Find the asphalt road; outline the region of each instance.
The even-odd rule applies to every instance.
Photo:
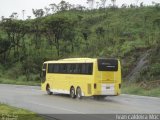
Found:
[[[137,114],[160,114],[160,98],[151,97],[147,97],[131,95],[123,95],[112,97],[107,97],[103,100],[95,100],[91,97],[84,98],[80,100],[76,99],[72,99],[67,95],[48,95],[44,92],[40,90],[40,87],[36,86],[11,85],[4,84],[0,84],[0,103],[4,103],[13,106],[30,110],[39,114],[47,115],[48,119],[54,119],[52,118],[58,119],[59,116],[63,114],[74,114],[78,115],[82,117],[87,114],[94,115],[93,117],[96,119],[105,119],[105,114],[126,114],[132,113]],[[95,114],[104,114],[102,115],[96,115],[95,117]],[[90,119],[94,119],[92,118],[90,117]],[[58,115],[57,117],[55,116]],[[65,118],[66,120],[66,115]],[[88,115],[87,118],[88,120]]]

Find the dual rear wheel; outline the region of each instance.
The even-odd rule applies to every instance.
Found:
[[[77,88],[76,93],[74,87],[71,87],[70,92],[70,96],[71,98],[75,98],[78,97],[76,98],[81,99],[82,97],[82,92],[80,87]]]

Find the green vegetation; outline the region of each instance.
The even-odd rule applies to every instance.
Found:
[[[132,84],[133,85],[129,84],[130,85],[123,84],[122,89],[122,93],[125,94],[132,94],[136,95],[149,96],[156,97],[160,97],[160,87],[154,87],[150,89],[146,89],[141,87],[141,86],[138,85],[140,84],[134,84],[136,83]]]
[[[61,2],[59,11],[51,15],[47,14],[44,17],[44,12],[42,9],[36,10],[32,10],[36,18],[35,19],[19,20],[12,15],[11,19],[3,19],[0,23],[0,83],[12,83],[19,84],[23,83],[30,84],[40,82],[39,74],[41,70],[42,63],[47,60],[53,60],[71,57],[112,57],[120,59],[122,64],[123,81],[130,81],[130,84],[143,81],[158,80],[160,79],[160,15],[160,4],[156,4],[152,6],[142,6],[138,7],[134,6],[118,8],[113,5],[113,6],[106,8],[102,8],[90,10],[84,9],[82,7],[70,9],[63,6]],[[124,89],[125,93],[127,92],[127,88]],[[14,79],[14,82],[10,81]]]
[[[26,81],[26,80],[25,76],[21,77],[20,77],[17,79],[16,80],[12,79],[0,78],[0,83],[3,84],[12,84],[21,85],[25,85],[38,86],[40,85],[40,81],[33,81],[29,80],[31,81]]]
[[[29,75],[28,79],[29,78],[27,81],[27,77],[24,75],[23,74],[21,70],[21,67],[18,65],[21,65],[16,63],[13,68],[12,66],[10,69],[7,69],[1,66],[0,69],[0,83],[5,84],[10,84],[25,85],[34,85],[32,86],[36,85],[40,85],[40,80],[39,76],[41,75],[37,74],[33,74],[33,73]]]
[[[3,104],[0,104],[0,119],[5,120],[9,119],[20,120],[44,120],[36,114],[32,112],[26,110],[13,107]]]

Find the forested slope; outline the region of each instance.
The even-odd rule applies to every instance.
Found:
[[[40,72],[42,63],[47,60],[51,60],[63,58],[76,57],[98,57],[119,58],[122,63],[122,69],[123,79],[129,81],[156,80],[160,79],[160,10],[160,6],[147,6],[149,7],[127,8],[110,8],[90,10],[66,10],[60,11],[54,14],[43,17],[37,15],[37,19],[29,19],[24,21],[20,20],[12,19],[3,19],[0,23],[0,77],[5,77],[13,79],[35,80],[39,80],[38,76]]]

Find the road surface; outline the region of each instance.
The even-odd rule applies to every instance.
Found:
[[[102,118],[103,120],[103,115],[108,114],[126,114],[132,113],[137,114],[159,114],[160,112],[160,98],[151,97],[147,97],[130,95],[123,95],[112,97],[107,97],[103,100],[95,100],[91,97],[87,98],[83,98],[82,100],[75,99],[71,99],[68,95],[48,95],[44,92],[40,90],[40,87],[36,86],[15,85],[0,84],[0,103],[4,103],[13,106],[30,110],[39,114],[47,115],[47,116],[52,118],[53,119],[58,114],[75,114],[83,116],[82,114],[93,114],[91,115],[100,114],[104,114],[99,116],[100,118],[96,118],[97,116],[93,118],[99,119]]]

